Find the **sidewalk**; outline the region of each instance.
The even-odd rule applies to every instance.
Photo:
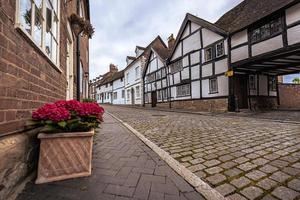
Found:
[[[131,199],[152,200],[200,200],[205,199],[193,189],[185,180],[176,173],[150,149],[135,136],[109,115],[105,115],[105,122],[100,132],[95,136],[93,154],[93,169],[91,177],[75,179],[57,182],[49,184],[35,185],[31,182],[27,184],[23,192],[18,196],[17,200],[111,200],[127,200]]]

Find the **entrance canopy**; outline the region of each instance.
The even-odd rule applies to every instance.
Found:
[[[270,75],[282,75],[298,73],[300,72],[300,46],[298,45],[296,46],[290,46],[283,49],[276,50],[270,53],[265,54],[234,63],[232,65],[234,71],[239,72],[244,72],[252,74],[257,74],[255,73]]]

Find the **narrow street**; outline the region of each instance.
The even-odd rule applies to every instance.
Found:
[[[106,114],[105,117],[105,122],[95,137],[93,152],[93,168],[91,177],[82,178],[56,182],[48,184],[36,185],[31,182],[27,184],[25,190],[18,196],[17,200],[81,200],[85,199],[90,200],[125,200],[134,199],[157,200],[200,200],[204,198],[198,193],[181,177],[176,173],[150,149],[112,117]]]
[[[249,199],[276,198],[284,200],[289,199],[295,199],[300,198],[300,124],[293,121],[281,122],[277,120],[284,120],[284,116],[276,116],[276,111],[271,114],[253,115],[244,116],[224,114],[217,114],[202,115],[144,109],[105,105],[105,109],[131,126],[168,153],[188,169],[209,184],[223,195],[232,199]],[[294,116],[299,115],[299,112],[294,112]],[[288,116],[288,111],[284,113]]]

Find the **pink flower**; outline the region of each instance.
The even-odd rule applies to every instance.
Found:
[[[58,122],[70,119],[70,114],[68,110],[62,107],[59,107],[55,104],[45,104],[45,105],[32,113],[32,118],[35,120],[51,120],[55,122]]]

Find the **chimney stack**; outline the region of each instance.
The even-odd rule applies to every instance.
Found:
[[[175,44],[175,39],[172,33],[168,38],[168,49],[171,50],[172,50]]]
[[[117,66],[111,63],[109,66],[109,71],[112,72],[117,72],[118,70]]]

